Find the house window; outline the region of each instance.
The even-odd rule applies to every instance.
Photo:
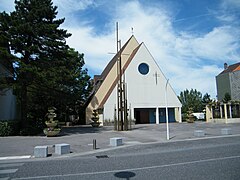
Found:
[[[138,67],[138,71],[143,75],[144,75],[148,74],[149,70],[149,68],[148,64],[144,63],[141,63]]]

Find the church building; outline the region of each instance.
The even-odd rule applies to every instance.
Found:
[[[166,106],[168,110],[168,118],[169,122],[181,122],[181,108],[182,106],[178,98],[166,77],[165,77],[160,68],[148,50],[144,43],[139,43],[133,35],[130,38],[113,58],[103,71],[101,75],[94,76],[94,89],[90,97],[86,106],[86,124],[90,124],[93,110],[98,110],[100,119],[100,122],[107,121],[113,121],[116,116],[116,109],[118,105],[118,85],[120,78],[124,85],[124,94],[126,101],[128,119],[136,121],[136,124],[147,124],[145,123],[157,124],[166,122]],[[122,68],[119,74],[119,70],[118,66]],[[119,65],[119,59],[121,59],[120,66]]]
[[[9,87],[8,88],[0,89],[0,120],[15,120],[19,118],[20,113],[20,109],[18,104],[17,103],[17,99],[15,95],[13,93],[13,89]],[[1,60],[0,61],[0,78],[8,79],[12,79],[13,77],[12,73],[8,70]]]

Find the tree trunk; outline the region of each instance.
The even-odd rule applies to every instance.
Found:
[[[22,128],[26,127],[27,121],[27,87],[26,83],[22,83],[21,92],[21,128]]]

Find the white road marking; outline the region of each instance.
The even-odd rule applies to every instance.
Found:
[[[19,169],[3,169],[5,170],[0,170],[0,174],[9,174],[14,173]]]
[[[9,163],[5,164],[0,164],[0,168],[5,168],[12,167],[16,167],[24,165],[24,163]]]
[[[22,166],[25,164],[23,163],[2,163],[4,164],[0,164],[0,176],[1,176],[0,180],[6,180],[10,179],[10,177],[6,177],[4,176],[9,176],[9,174],[12,174],[17,172],[18,171],[18,167]]]
[[[3,177],[5,178],[0,178],[0,180],[9,180],[11,178],[7,177]]]
[[[13,179],[15,180],[20,180],[37,179],[45,179],[59,177],[70,177],[77,176],[92,175],[103,174],[114,173],[124,171],[137,171],[150,169],[165,168],[163,167],[179,166],[186,165],[200,163],[217,161],[221,161],[226,160],[240,158],[240,156],[231,156],[229,157],[225,157],[217,158],[207,159],[192,161],[183,162],[179,163],[175,163],[163,165],[150,166],[146,167],[136,168],[122,169],[105,171],[93,172],[80,173],[72,174],[57,175],[43,176],[28,177],[18,178]]]
[[[0,160],[7,160],[20,159],[26,159],[31,158],[31,155],[27,155],[23,156],[12,156],[4,157],[0,157]]]

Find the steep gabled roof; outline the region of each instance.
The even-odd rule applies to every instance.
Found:
[[[119,56],[119,54],[121,54],[124,50],[127,45],[132,38],[134,38],[133,34],[129,39],[120,50],[112,59],[108,64],[103,71],[101,75],[101,80],[104,80],[109,72],[112,68],[116,62]]]
[[[133,42],[137,42],[137,48],[131,49],[131,53],[129,53],[126,63],[122,64],[122,69],[123,73],[124,71],[127,67],[127,66],[130,62],[136,52],[136,49],[140,46],[135,37],[132,35],[129,39],[120,50],[112,59],[107,65],[103,71],[101,75],[99,75],[95,76],[94,81],[94,89],[86,103],[86,105],[90,103],[95,95],[96,95],[101,88],[101,87],[104,83],[105,80],[112,70],[116,64],[117,61],[119,56],[124,54],[129,49],[129,45]],[[103,93],[104,95],[101,100],[101,98],[100,97],[98,104],[99,102],[99,107],[103,106],[103,105],[112,91],[116,85],[119,79],[120,78],[116,76],[112,82],[110,84],[112,85],[108,86],[108,90]],[[101,92],[103,92],[102,89]]]
[[[219,75],[232,72],[240,70],[240,61],[239,63],[233,64],[229,66],[219,74]]]
[[[108,97],[109,97],[113,90],[116,86],[120,78],[119,74],[115,79],[105,96],[103,100],[100,104],[99,107],[103,107],[103,106],[105,103]],[[142,43],[136,48],[135,48],[133,52],[132,52],[124,66],[122,68],[122,73],[123,75],[125,71],[135,55],[142,44]]]

